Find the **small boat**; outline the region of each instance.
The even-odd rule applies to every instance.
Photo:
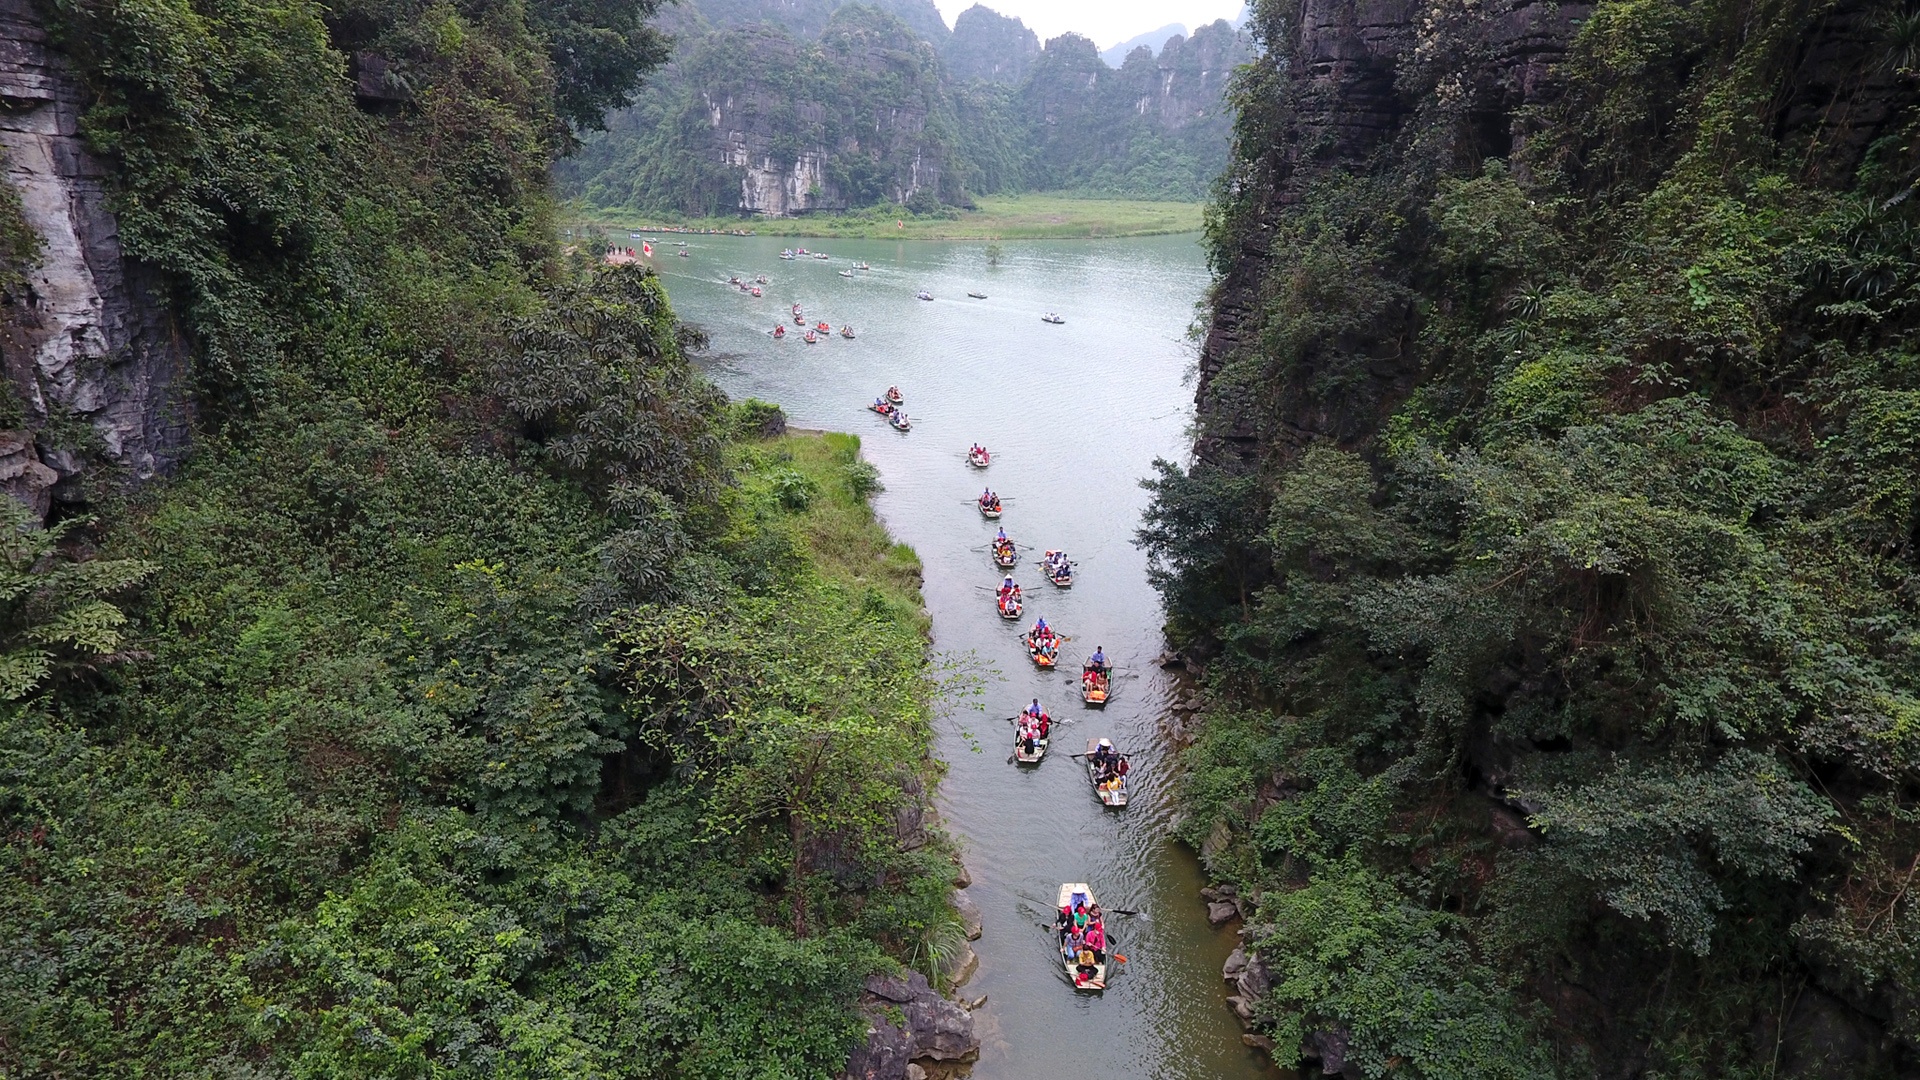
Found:
[[[729,285],[740,286],[742,283],[738,276],[730,276],[727,282]]]
[[[863,261],[855,264],[853,269],[862,271],[866,271],[871,269],[870,265]]]
[[[786,334],[785,326],[777,324],[772,331],[771,336],[776,339],[783,338]]]
[[[903,396],[897,387],[889,387],[885,395],[885,399],[890,403],[894,405],[901,405],[905,402]]]
[[[840,277],[847,278],[852,278],[854,275],[852,269],[844,269],[838,272]]]
[[[839,332],[843,339],[852,340],[856,336],[851,326],[843,326]]]
[[[1036,638],[1034,629],[1030,629],[1025,638],[1030,657],[1035,666],[1042,669],[1053,669],[1057,663],[1059,643],[1058,635],[1050,632],[1044,638]]]
[[[1017,561],[1017,553],[1014,543],[1009,539],[996,538],[992,544],[992,558],[996,565],[1004,569],[1013,567]]]
[[[756,276],[755,281],[756,284],[764,285],[769,284],[769,278],[764,274]]]
[[[916,293],[918,299],[925,301],[931,301],[935,298],[930,293],[923,291]]]
[[[996,606],[1001,618],[1010,621],[1017,621],[1021,616],[1023,605],[1023,600],[1020,588],[1016,585],[1010,590],[1001,590],[996,597]]]
[[[817,252],[812,255],[816,260],[827,260],[831,257],[827,253],[821,252]]]
[[[991,459],[989,453],[984,447],[976,446],[969,451],[967,458],[968,464],[973,468],[986,469],[990,464]]]
[[[967,294],[970,298],[981,299],[988,299],[987,294],[975,292],[968,292]]]
[[[815,324],[815,329],[823,334],[831,332],[831,325],[825,321],[821,321]]]
[[[817,343],[818,337],[815,332],[808,330],[802,339],[808,344],[812,344]]]
[[[990,520],[999,519],[1002,515],[1002,508],[1000,500],[996,497],[990,500],[985,498],[976,501],[982,515]]]
[[[904,432],[910,430],[912,424],[904,410],[895,408],[889,418],[889,422],[894,429]]]
[[[1090,662],[1083,665],[1082,687],[1081,691],[1084,704],[1090,707],[1099,708],[1104,707],[1108,700],[1111,686],[1111,669]]]
[[[684,248],[682,248],[674,253],[679,257],[690,257],[690,251]]]
[[[877,402],[866,407],[871,411],[883,416],[890,416],[894,411],[894,406],[881,402]]]
[[[1051,312],[1042,316],[1042,321],[1048,323],[1057,325],[1064,324],[1065,320],[1057,314]]]
[[[1067,559],[1064,552],[1049,550],[1043,558],[1043,569],[1052,584],[1058,587],[1065,588],[1071,587],[1073,580],[1072,562]]]
[[[791,314],[797,317],[801,315],[802,310],[800,304],[796,303],[791,306],[790,310]]]
[[[795,254],[799,256],[804,256],[810,253],[803,247],[799,247],[795,249]]]
[[[802,327],[806,327],[806,321],[803,315],[797,313],[793,315],[793,320],[794,324]]]
[[[761,288],[756,286],[751,289],[751,295],[756,298],[759,298],[763,296],[763,292]]]
[[[1105,770],[1104,780],[1102,766],[1096,762],[1094,755],[1103,740],[1089,738],[1087,742],[1085,761],[1090,782],[1103,805],[1114,808],[1126,807],[1128,799],[1126,767],[1126,756],[1113,751],[1110,742],[1107,748],[1116,764]]]
[[[1025,712],[1015,718],[1016,732],[1013,755],[1015,761],[1023,765],[1038,765],[1044,757],[1050,744],[1050,738],[1040,732],[1050,732],[1051,721],[1043,709],[1039,721],[1033,733],[1031,750],[1028,746],[1028,740],[1020,725],[1029,717]]]
[[[1065,928],[1059,931],[1059,949],[1066,975],[1076,991],[1104,991],[1110,967],[1103,959],[1087,966],[1092,970],[1083,972],[1071,949]],[[1081,905],[1092,907],[1097,903],[1087,883],[1064,883],[1060,886],[1055,909],[1064,909],[1070,912]],[[1108,939],[1106,953],[1112,952],[1112,942]]]
[[[778,256],[781,260],[792,261],[797,257],[793,251],[789,249],[783,249]]]

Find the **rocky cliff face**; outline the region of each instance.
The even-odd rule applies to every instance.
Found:
[[[1328,169],[1358,167],[1378,150],[1408,136],[1408,126],[1432,88],[1426,79],[1399,77],[1403,67],[1434,63],[1436,29],[1444,25],[1458,66],[1441,77],[1472,135],[1459,152],[1470,160],[1510,157],[1523,146],[1527,130],[1521,114],[1556,100],[1559,84],[1553,73],[1592,7],[1589,3],[1495,0],[1469,18],[1447,17],[1444,5],[1413,0],[1297,0],[1269,31],[1267,64],[1286,81],[1285,98],[1291,107],[1251,181],[1259,186],[1265,219],[1296,202],[1305,181]],[[1196,452],[1212,464],[1228,464],[1249,459],[1256,450],[1253,421],[1210,391],[1227,357],[1247,339],[1246,330],[1258,308],[1259,285],[1266,271],[1268,219],[1245,231],[1216,288],[1213,312],[1199,362],[1198,399],[1210,422]],[[1339,415],[1298,393],[1285,421],[1299,446],[1324,437],[1347,443],[1374,426],[1411,386],[1412,367],[1384,359],[1373,365],[1374,392],[1344,399],[1377,403],[1382,411]],[[1377,328],[1377,341],[1354,345],[1384,356],[1403,355],[1412,311]],[[1304,368],[1297,380],[1304,388],[1314,377]]]
[[[1037,35],[1017,18],[1008,18],[978,3],[956,17],[952,35],[944,45],[943,56],[952,77],[961,80],[977,80],[1012,85],[1020,82],[1041,50]]]
[[[28,0],[0,0],[0,152],[4,153],[5,181],[18,193],[21,222],[40,239],[38,254],[19,289],[0,310],[0,360],[30,432],[0,433],[8,451],[0,460],[0,484],[45,515],[54,500],[78,500],[87,462],[81,441],[51,425],[69,417],[90,425],[105,461],[126,467],[136,480],[164,472],[178,460],[186,445],[190,412],[185,392],[187,349],[165,308],[154,273],[126,258],[107,201],[104,166],[88,152],[77,128],[86,97],[65,67]]]

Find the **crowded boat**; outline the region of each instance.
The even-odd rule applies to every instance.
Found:
[[[889,418],[889,422],[894,429],[904,432],[911,429],[911,423],[903,408],[894,408]]]
[[[1054,926],[1066,975],[1076,990],[1102,991],[1106,985],[1111,947],[1100,907],[1087,883],[1063,883],[1059,889]]]
[[[978,508],[983,516],[989,519],[998,519],[1002,514],[1002,504],[999,496],[989,489],[984,491],[977,501]]]
[[[1015,545],[1002,529],[994,539],[991,545],[992,557],[996,565],[1005,568],[1012,568],[1017,563],[1017,553]]]
[[[885,400],[890,403],[896,406],[904,404],[904,398],[897,386],[889,386],[885,394]]]
[[[999,614],[1005,620],[1016,621],[1020,618],[1023,606],[1022,588],[1008,574],[996,591],[996,602]]]
[[[1052,720],[1036,699],[1015,718],[1016,728],[1014,758],[1019,764],[1038,765],[1048,749]]]
[[[1060,641],[1059,635],[1050,627],[1043,618],[1039,618],[1034,625],[1027,633],[1025,638],[1030,658],[1037,668],[1051,669],[1057,664]]]
[[[1127,755],[1119,753],[1107,738],[1088,739],[1085,759],[1091,784],[1103,805],[1112,808],[1124,807],[1127,803],[1127,776],[1129,769]]]
[[[1053,585],[1064,588],[1069,587],[1073,584],[1073,564],[1064,551],[1048,550],[1043,557],[1043,571]]]
[[[991,461],[990,454],[983,445],[976,443],[970,447],[967,458],[969,466],[983,469],[988,467]]]
[[[1064,318],[1055,313],[1049,312],[1042,316],[1042,321],[1051,324],[1059,325],[1065,322]]]
[[[843,325],[839,332],[843,339],[851,340],[855,338],[855,333],[850,325]]]

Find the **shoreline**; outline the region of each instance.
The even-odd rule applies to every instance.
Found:
[[[652,232],[661,236],[749,236],[815,239],[974,241],[985,243],[1008,240],[1075,239],[1109,239],[1173,235],[1203,230],[1202,203],[1083,198],[1057,195],[982,196],[979,208],[951,217],[914,217],[868,212],[832,216],[777,218],[708,218],[677,222],[649,220],[643,215],[569,204],[556,224],[560,229]]]

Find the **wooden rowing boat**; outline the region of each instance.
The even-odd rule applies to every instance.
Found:
[[[999,519],[1002,515],[1001,505],[997,502],[990,504],[982,502],[977,504],[982,515],[989,520]]]
[[[1103,805],[1110,808],[1122,808],[1127,805],[1128,795],[1128,784],[1126,775],[1118,775],[1103,785],[1093,756],[1100,740],[1090,738],[1087,742],[1085,762],[1090,782]]]
[[[1050,745],[1050,739],[1046,737],[1038,737],[1034,739],[1034,749],[1030,754],[1026,749],[1026,743],[1016,728],[1016,734],[1013,755],[1016,762],[1023,765],[1038,765],[1044,757]]]
[[[1005,620],[1016,621],[1020,618],[1023,606],[1023,602],[1017,585],[1010,594],[1004,594],[996,596],[996,603],[1000,616]]]
[[[990,454],[982,449],[970,451],[967,459],[969,465],[975,468],[984,469],[990,465]]]
[[[1090,707],[1101,708],[1107,703],[1110,694],[1111,680],[1110,670],[1097,667],[1090,663],[1083,665],[1082,688],[1083,703]]]
[[[1029,630],[1025,638],[1030,657],[1035,666],[1042,669],[1051,669],[1056,666],[1058,654],[1058,639],[1057,635],[1042,643],[1036,641],[1033,631]]]
[[[1104,961],[1089,965],[1093,970],[1083,977],[1068,944],[1065,932],[1061,931],[1058,946],[1065,974],[1076,991],[1097,992],[1105,989],[1110,966]],[[1062,908],[1071,909],[1079,902],[1091,907],[1098,902],[1085,882],[1071,882],[1061,884],[1057,897],[1056,912]],[[1111,953],[1112,943],[1109,939],[1106,950]]]

